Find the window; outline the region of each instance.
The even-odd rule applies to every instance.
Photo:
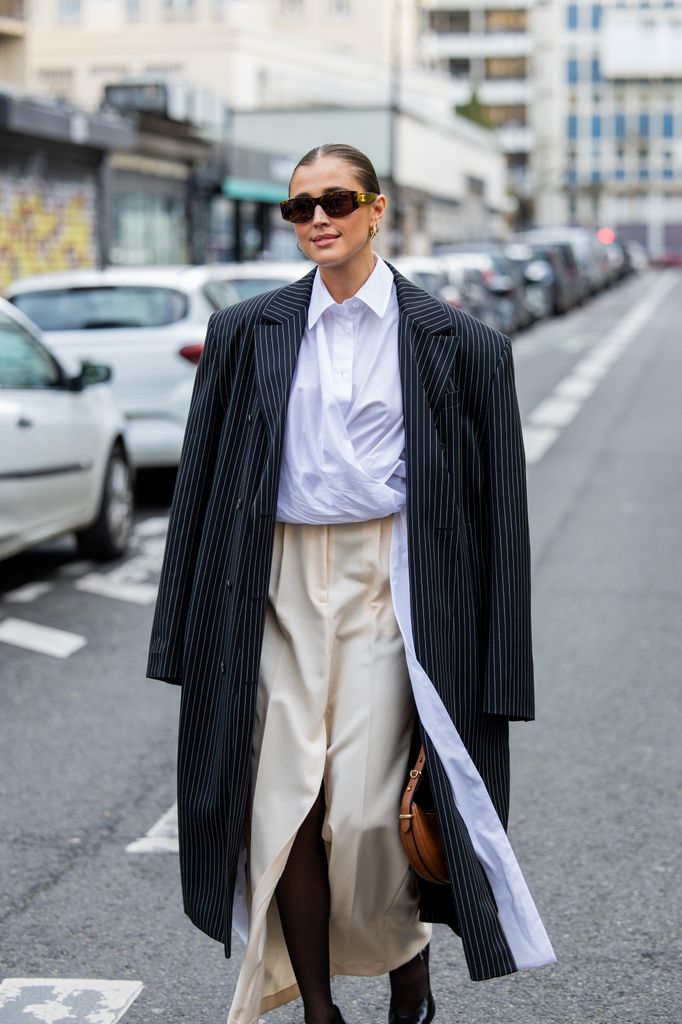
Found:
[[[488,119],[491,125],[495,127],[507,126],[516,127],[524,127],[527,122],[527,110],[525,106],[519,105],[492,105],[485,108]]]
[[[578,73],[578,63],[577,59],[572,58],[567,61],[566,71],[567,73],[567,80],[569,84],[577,84],[579,80]]]
[[[0,313],[0,388],[15,389],[55,387],[61,383],[61,377],[58,367],[47,353],[30,334],[4,313]]]
[[[125,0],[125,6],[126,18],[128,22],[138,22],[142,20],[142,0]]]
[[[577,4],[568,4],[566,10],[566,27],[570,30],[574,30],[578,28],[578,9]]]
[[[601,82],[601,76],[600,63],[599,58],[593,58],[591,62],[591,76],[593,82]]]
[[[592,5],[591,20],[592,29],[599,30],[601,26],[602,14],[602,5],[597,3]]]
[[[591,132],[592,138],[601,138],[601,116],[597,115],[593,115],[591,119]]]
[[[640,137],[644,138],[648,138],[649,134],[650,120],[649,115],[645,113],[639,114],[639,133]]]
[[[602,178],[602,174],[600,170],[594,169],[591,174],[591,181],[596,184],[601,182]]]
[[[76,23],[80,20],[81,12],[81,7],[80,0],[58,0],[58,6],[57,15],[59,23],[66,24]]]
[[[115,286],[70,288],[19,293],[14,299],[14,304],[44,330],[81,330],[107,328],[155,327],[167,325],[183,319],[187,311],[187,298],[180,292],[169,288],[119,285]]]
[[[429,26],[432,31],[439,33],[468,33],[470,30],[470,16],[468,11],[432,11],[429,15]]]
[[[626,131],[626,119],[625,115],[621,113],[617,113],[614,118],[614,133],[616,137],[621,139],[625,137]]]
[[[614,178],[617,180],[625,180],[625,170],[621,167],[615,169],[614,174]]]
[[[162,0],[161,7],[162,18],[167,21],[175,21],[190,20],[193,18],[195,10],[195,0]]]
[[[577,116],[573,114],[569,114],[566,120],[566,134],[569,139],[577,139],[578,133]]]
[[[498,10],[486,10],[485,15],[485,30],[488,33],[507,32],[525,32],[527,28],[527,15],[525,9],[514,10],[500,9]]]
[[[458,58],[451,58],[448,62],[448,72],[452,77],[457,79],[468,78],[470,75],[470,62],[468,59]]]
[[[504,58],[490,58],[485,60],[485,77],[488,79],[499,79],[516,80],[525,79],[527,75],[527,62],[526,58],[506,57]]]
[[[662,124],[662,133],[664,138],[674,138],[674,118],[672,113],[667,112],[663,113]]]

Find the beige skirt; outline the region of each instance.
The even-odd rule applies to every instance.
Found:
[[[277,523],[252,747],[251,812],[246,832],[248,941],[227,1024],[256,1024],[260,1014],[297,998],[299,994],[284,941],[274,893],[297,831],[324,785],[326,811],[322,830],[328,857],[331,900],[330,929],[330,974],[370,976],[384,973],[408,961],[430,940],[431,926],[419,921],[416,880],[409,868],[398,836],[397,811],[406,771],[415,712],[402,640],[393,609],[389,579],[389,562],[392,518],[332,526]]]

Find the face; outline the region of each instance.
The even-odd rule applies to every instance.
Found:
[[[361,206],[345,217],[331,218],[317,204],[313,219],[305,224],[293,224],[299,246],[307,257],[323,267],[336,267],[371,254],[370,227],[379,224],[384,212],[386,201],[384,195],[379,195],[373,203]],[[368,191],[358,179],[356,169],[344,160],[337,157],[325,156],[310,165],[299,167],[293,176],[290,189],[290,197],[305,196],[317,197],[328,192],[344,189],[361,192]]]

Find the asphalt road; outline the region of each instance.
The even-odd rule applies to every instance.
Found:
[[[564,318],[536,326],[514,341],[519,395],[526,432],[534,571],[534,624],[538,704],[537,722],[513,726],[511,839],[558,956],[557,965],[481,984],[469,981],[458,939],[440,927],[434,934],[431,962],[438,1021],[510,1024],[681,1024],[680,982],[679,687],[682,656],[682,401],[681,275],[670,271],[633,278]],[[168,476],[144,480],[134,551],[124,564],[104,569],[78,561],[68,540],[0,564],[0,635],[17,636],[26,622],[65,632],[45,639],[78,645],[64,658],[0,641],[0,973],[0,1024],[69,1020],[70,1024],[223,1023],[241,958],[225,961],[221,947],[195,930],[182,913],[172,815],[133,853],[127,848],[151,829],[173,805],[178,690],[144,678],[144,664],[170,489]],[[335,980],[334,994],[350,1024],[386,1021],[387,978]],[[7,979],[88,979],[73,996],[65,980],[23,988]],[[303,1020],[295,1003],[267,1016],[272,1024]],[[87,985],[100,979],[118,983],[95,993]]]

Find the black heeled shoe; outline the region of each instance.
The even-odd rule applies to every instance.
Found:
[[[435,1018],[436,1007],[434,999],[430,989],[429,964],[429,946],[427,945],[424,950],[417,954],[417,958],[421,959],[425,962],[427,971],[427,978],[429,986],[428,992],[417,1008],[410,1014],[402,1015],[395,1012],[391,1003],[389,1007],[388,1020],[388,1024],[429,1024]]]

